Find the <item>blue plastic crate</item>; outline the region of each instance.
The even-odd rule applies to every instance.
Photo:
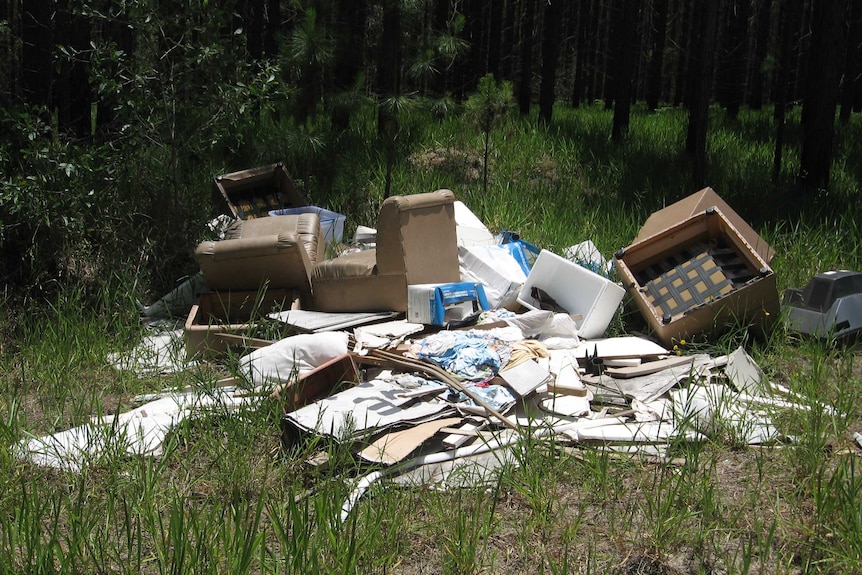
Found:
[[[327,245],[341,242],[343,238],[344,225],[346,216],[324,208],[316,206],[305,206],[296,208],[288,208],[269,211],[269,216],[290,215],[297,215],[305,213],[316,213],[319,217],[324,240]]]

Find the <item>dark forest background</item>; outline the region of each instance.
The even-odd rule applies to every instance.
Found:
[[[710,111],[718,106],[731,121],[743,110],[762,110],[770,119],[765,137],[773,148],[772,186],[762,191],[776,210],[786,214],[827,199],[837,132],[862,109],[862,3],[845,0],[583,0],[251,0],[0,0],[0,169],[3,175],[0,202],[0,278],[7,287],[39,290],[68,274],[99,275],[118,257],[127,268],[152,268],[156,259],[168,275],[183,265],[184,247],[200,234],[213,175],[283,159],[308,197],[324,205],[339,189],[358,188],[349,157],[372,141],[389,168],[409,143],[406,126],[419,116],[432,122],[456,113],[489,74],[512,87],[516,110],[545,128],[555,125],[555,110],[601,105],[614,114],[608,141],[625,142],[633,109],[650,113],[670,108],[686,110],[685,154],[692,190],[709,183],[707,147]],[[787,171],[785,150],[792,144],[800,149],[792,180],[780,176]]]

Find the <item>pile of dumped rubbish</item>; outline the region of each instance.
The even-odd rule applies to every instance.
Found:
[[[219,239],[201,244],[195,252],[202,271],[151,306],[140,306],[145,321],[157,325],[179,315],[184,325],[146,337],[136,349],[108,358],[115,367],[144,374],[180,371],[200,362],[237,361],[237,374],[204,391],[188,388],[134,398],[140,407],[58,433],[21,442],[21,456],[41,465],[77,470],[105,452],[158,456],[167,435],[181,421],[215,408],[230,411],[276,396],[284,407],[281,433],[286,447],[311,436],[346,445],[371,472],[360,480],[343,513],[377,480],[444,485],[480,481],[501,465],[514,463],[513,446],[525,435],[554,438],[558,445],[599,447],[662,461],[669,457],[669,446],[681,439],[701,440],[721,434],[741,443],[760,444],[787,440],[772,421],[776,409],[808,409],[811,402],[768,380],[743,348],[721,356],[686,352],[685,340],[717,333],[731,324],[767,332],[782,312],[770,263],[774,251],[709,187],[651,215],[631,244],[606,260],[589,239],[558,254],[540,249],[510,231],[495,235],[449,190],[386,199],[375,227],[359,225],[351,242],[344,242],[345,215],[306,204],[280,163],[215,179],[233,214],[221,220]],[[848,304],[862,289],[860,273],[842,272],[818,276],[806,290],[790,290],[784,309],[799,330],[821,336],[856,333],[862,320]],[[623,304],[638,309],[651,336],[607,334]],[[821,284],[840,284],[829,302]]]

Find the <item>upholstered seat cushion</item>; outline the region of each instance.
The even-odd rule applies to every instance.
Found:
[[[318,263],[314,268],[312,274],[313,280],[336,279],[359,277],[369,276],[375,274],[376,260],[376,250],[372,249],[346,254],[335,259],[325,260]]]
[[[307,252],[312,266],[318,261],[318,250],[325,249],[320,225],[319,216],[315,213],[305,213],[303,214],[266,217],[247,220],[236,220],[226,230],[224,240],[241,239],[255,237],[277,235],[287,232],[294,233]]]

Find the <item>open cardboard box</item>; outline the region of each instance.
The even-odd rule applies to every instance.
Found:
[[[666,229],[636,242],[615,254],[616,271],[635,304],[661,342],[669,348],[676,341],[729,325],[751,325],[760,332],[769,328],[778,316],[779,303],[774,272],[760,254],[743,236],[733,223],[717,207],[710,207]]]
[[[232,347],[242,344],[243,337],[250,337],[253,332],[254,322],[272,312],[299,308],[299,293],[292,289],[270,289],[262,292],[252,291],[231,291],[202,293],[191,309],[183,327],[188,359],[212,358],[225,354]]]
[[[748,223],[744,220],[711,188],[707,187],[651,214],[641,228],[632,243],[637,243],[662,231],[678,224],[710,207],[716,207],[735,228],[739,233],[761,257],[769,265],[774,257],[774,251],[756,232]]]
[[[273,164],[217,176],[214,181],[215,188],[227,202],[233,216],[239,219],[249,219],[268,216],[271,210],[308,206],[307,201],[298,190],[283,164],[279,162]]]
[[[378,361],[353,353],[347,353],[328,361],[293,381],[287,383],[274,390],[272,396],[282,401],[282,412],[283,416],[281,422],[283,444],[287,448],[295,444],[302,434],[288,421],[286,414],[332,394],[342,385],[357,385],[362,382],[364,368],[379,365]]]

